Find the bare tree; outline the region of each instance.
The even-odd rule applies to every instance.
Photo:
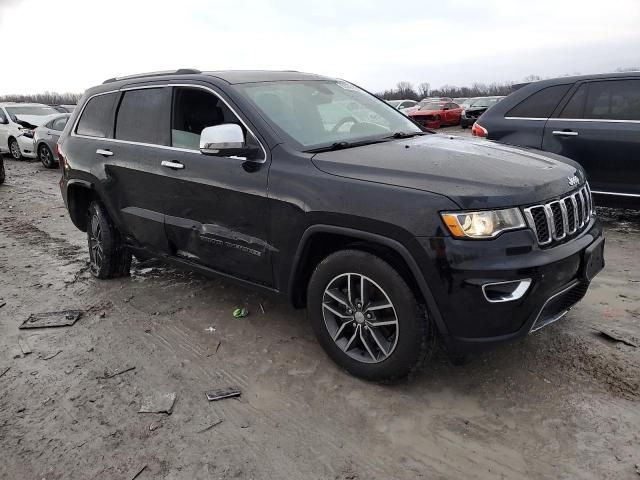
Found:
[[[430,87],[430,83],[428,82],[423,82],[418,85],[418,94],[421,99],[429,96]]]

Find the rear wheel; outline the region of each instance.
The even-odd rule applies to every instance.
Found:
[[[120,233],[114,225],[102,203],[95,201],[89,205],[87,232],[90,260],[90,271],[96,278],[105,279],[125,276],[129,275],[131,263],[131,254],[126,247]]]
[[[23,157],[22,156],[17,140],[13,138],[11,138],[9,142],[9,149],[12,156],[15,160],[19,160]]]
[[[38,157],[41,162],[45,168],[53,168],[58,164],[54,159],[53,154],[50,149],[46,144],[41,144],[38,149]]]
[[[308,288],[308,306],[310,319],[319,342],[334,361],[352,374],[368,380],[390,382],[407,376],[417,369],[434,350],[435,340],[433,325],[411,290],[398,272],[381,258],[359,250],[344,250],[328,256],[315,269]]]

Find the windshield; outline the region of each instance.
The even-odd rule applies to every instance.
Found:
[[[384,138],[395,133],[415,134],[422,132],[419,127],[388,104],[345,81],[319,80],[307,81],[286,81],[251,83],[236,85],[235,88],[252,102],[276,127],[293,140],[306,149],[328,146],[340,142],[347,142],[351,143]]]
[[[442,104],[434,102],[430,102],[428,103],[421,103],[421,110],[441,110],[442,108]]]
[[[390,100],[386,102],[388,103],[392,106],[397,108],[401,103],[403,101],[399,100]]]
[[[52,107],[44,106],[18,106],[14,107],[6,107],[7,112],[13,117],[15,118],[16,115],[45,116],[60,113]]]
[[[470,106],[473,107],[477,107],[482,108],[491,106],[497,103],[500,99],[501,98],[482,98],[476,100],[472,102]]]

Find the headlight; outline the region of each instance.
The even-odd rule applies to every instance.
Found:
[[[505,231],[519,229],[526,227],[523,216],[517,208],[489,211],[455,212],[447,212],[441,214],[444,221],[449,230],[454,237],[459,238],[484,239],[493,238]]]
[[[466,116],[466,110],[463,109],[461,112],[461,116]]]

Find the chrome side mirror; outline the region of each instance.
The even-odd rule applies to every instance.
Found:
[[[200,149],[203,154],[219,154],[224,155],[225,150],[236,149],[242,149],[245,145],[245,141],[244,134],[241,127],[236,124],[222,124],[214,126],[207,127],[201,132],[200,139]]]
[[[234,158],[240,160],[248,160],[257,161],[260,156],[260,149],[256,147],[247,145],[244,133],[242,129],[238,124],[222,124],[205,128],[201,133],[200,138],[200,148],[201,154],[219,156]]]

